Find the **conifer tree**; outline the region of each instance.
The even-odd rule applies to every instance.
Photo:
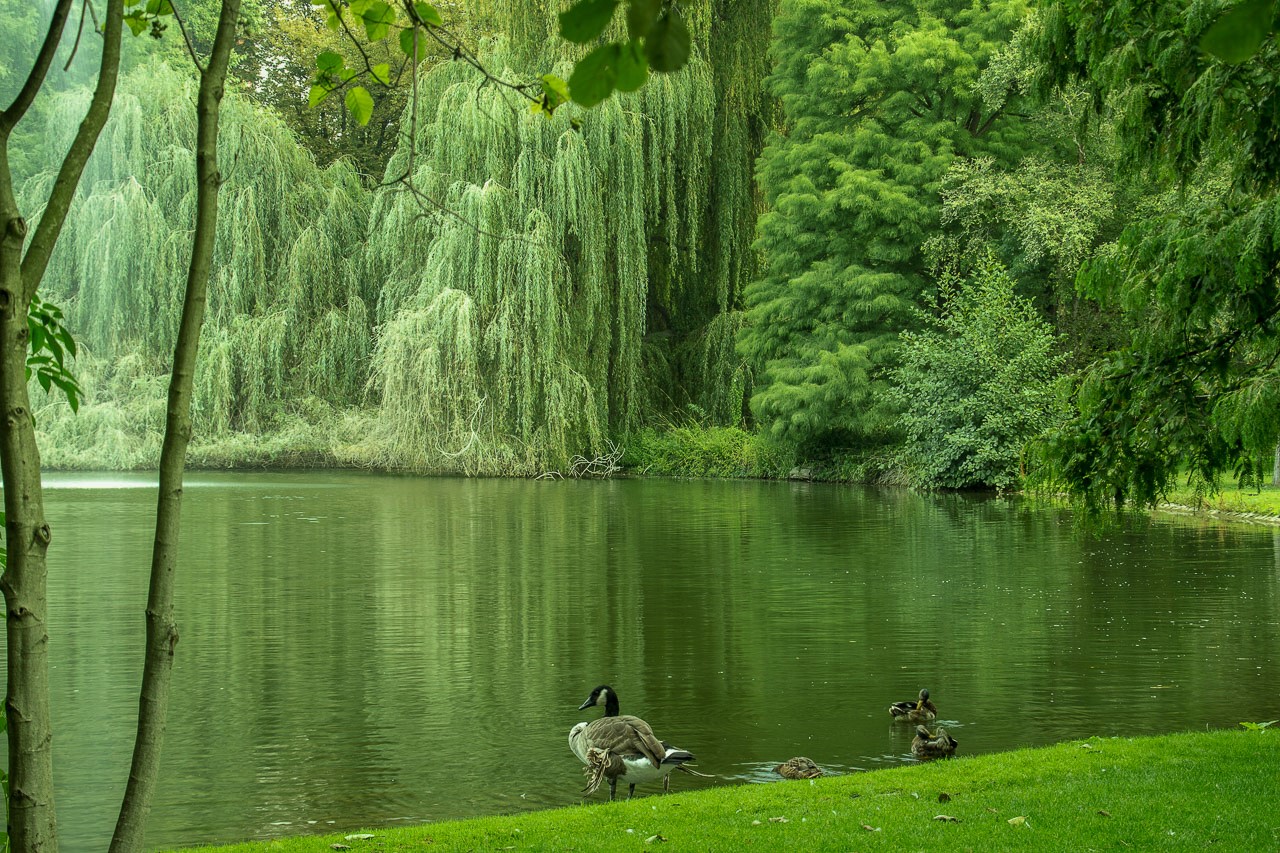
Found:
[[[758,372],[752,410],[770,435],[810,451],[877,440],[892,428],[892,411],[883,394],[885,374],[894,363],[898,333],[909,327],[924,285],[921,245],[938,223],[940,181],[955,158],[986,156],[1005,161],[1019,154],[1026,141],[1025,121],[1018,115],[1012,81],[1001,81],[990,61],[1025,16],[1024,0],[975,3],[783,0],[775,26],[772,52],[775,68],[766,85],[782,102],[783,130],[768,142],[757,172],[769,209],[760,219],[757,246],[765,255],[763,275],[747,290],[748,318],[739,347]]]

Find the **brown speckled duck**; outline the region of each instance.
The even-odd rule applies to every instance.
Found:
[[[820,777],[824,774],[820,767],[808,757],[795,757],[773,768],[774,772],[786,779],[811,779]]]
[[[959,743],[948,734],[944,728],[938,728],[935,734],[931,734],[925,726],[917,724],[916,735],[911,744],[911,754],[917,758],[925,760],[929,759],[953,756]]]
[[[938,712],[936,706],[930,701],[928,689],[921,689],[917,700],[913,701],[896,702],[889,706],[889,712],[894,719],[917,724],[930,722],[936,718]]]

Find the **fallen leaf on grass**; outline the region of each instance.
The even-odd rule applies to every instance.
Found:
[[[1029,829],[1029,824],[1026,816],[1017,816],[1006,821],[1011,825],[1016,827],[1019,826],[1027,826]]]
[[[855,792],[854,792],[849,795],[851,800],[852,799],[856,799],[862,797],[861,793]]]
[[[660,834],[656,834],[647,838],[645,844],[651,844],[665,842],[667,841],[666,837],[665,837]]]
[[[940,792],[938,795],[938,802],[943,803],[948,802],[952,799],[950,794],[946,792]]]
[[[999,814],[998,810],[992,807],[987,807],[987,811],[994,814]]]
[[[953,822],[957,823],[962,822],[960,818],[953,816],[940,814],[935,816],[932,820],[946,822]]]
[[[351,846],[339,843],[335,843],[330,845],[330,849],[342,851],[343,850],[351,850]]]
[[[872,832],[880,832],[881,828],[877,827],[873,827],[868,824],[861,824],[862,828],[867,831]]]
[[[759,826],[763,823],[759,820],[753,820],[751,825],[755,826]]]
[[[788,818],[781,816],[769,818],[769,822],[774,823],[785,823],[790,822]]]
[[[1110,811],[1104,810],[1098,810],[1098,815],[1105,817],[1111,817]]]
[[[375,834],[363,833],[356,834],[352,834],[344,836],[344,840],[366,840],[374,838]]]

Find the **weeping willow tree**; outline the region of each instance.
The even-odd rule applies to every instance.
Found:
[[[371,344],[370,287],[362,287],[353,263],[367,218],[368,193],[345,162],[320,171],[281,122],[241,96],[227,100],[219,155],[225,177],[207,322],[195,384],[194,414],[197,442],[214,443],[234,434],[270,434],[298,416],[297,399],[314,396],[332,406],[349,405],[363,393]],[[52,297],[67,306],[68,321],[87,351],[78,365],[87,396],[78,416],[53,399],[37,414],[49,465],[58,466],[102,465],[132,467],[155,464],[163,422],[163,380],[176,335],[195,204],[193,82],[163,65],[141,69],[124,80],[102,141],[89,166],[50,271]],[[64,94],[50,112],[49,133],[57,150],[68,125],[63,117],[83,110],[81,93]],[[27,182],[26,191],[37,194],[49,177],[40,173]]]
[[[245,464],[306,455],[340,462],[483,474],[521,474],[561,468],[577,453],[591,456],[644,423],[692,408],[714,423],[739,422],[751,379],[733,348],[743,287],[756,271],[751,239],[758,206],[750,171],[772,117],[761,90],[773,0],[714,0],[687,9],[696,55],[681,73],[654,75],[641,90],[585,112],[566,106],[553,118],[532,114],[461,62],[424,69],[382,186],[369,190],[344,161],[319,170],[281,121],[243,95],[225,103],[219,158],[226,174],[208,312],[195,379],[193,464]],[[77,416],[49,398],[37,415],[50,466],[154,466],[163,426],[163,380],[176,333],[195,202],[193,84],[160,64],[126,77],[51,269],[51,298],[63,305],[84,351],[77,368],[86,396]],[[553,32],[558,4],[497,1],[476,6],[477,21],[500,33],[481,49],[485,67],[510,79],[528,79],[530,69],[555,68],[565,76],[577,54]],[[49,108],[50,149],[61,146],[84,96],[70,92]],[[32,197],[52,178],[39,172],[26,183]]]
[[[689,11],[696,55],[680,73],[653,76],[638,93],[612,99],[587,113],[566,106],[552,119],[532,114],[462,64],[428,71],[400,126],[418,131],[404,140],[387,167],[387,186],[375,195],[364,277],[381,283],[371,381],[381,408],[376,461],[479,473],[521,473],[562,467],[572,455],[599,453],[608,439],[692,403],[725,423],[740,419],[747,377],[733,347],[741,289],[755,272],[750,240],[757,208],[750,167],[769,121],[760,90],[772,3],[762,0],[755,16],[705,3]],[[576,57],[553,38],[554,4],[496,3],[489,12],[506,33],[481,49],[485,66],[516,78],[520,68],[566,66]]]

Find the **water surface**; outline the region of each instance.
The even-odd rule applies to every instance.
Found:
[[[578,802],[583,779],[565,739],[572,724],[593,714],[575,710],[597,683],[615,685],[625,713],[639,714],[723,783],[764,780],[771,765],[799,753],[842,772],[908,762],[909,726],[891,726],[885,707],[928,686],[965,754],[1099,735],[1128,735],[1217,727],[1280,716],[1274,693],[1280,648],[1280,535],[1270,529],[1162,519],[1101,535],[1081,536],[1066,513],[1032,509],[1006,501],[812,484],[647,481],[553,482],[408,478],[351,473],[199,475],[188,476],[177,603],[181,635],[160,787],[147,834],[150,847],[229,841],[528,810]],[[64,851],[105,850],[128,769],[135,723],[155,490],[148,476],[49,476],[51,657],[58,817]],[[717,783],[676,774],[676,790]]]

